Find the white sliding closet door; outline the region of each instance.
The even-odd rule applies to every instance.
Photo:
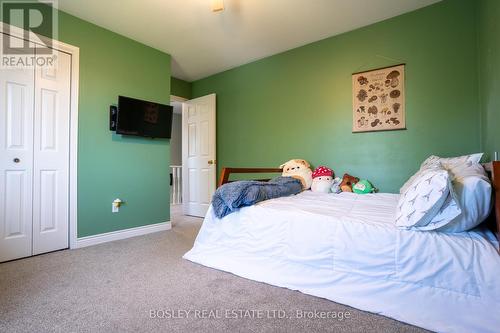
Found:
[[[0,262],[67,248],[69,247],[69,181],[71,56],[63,52],[54,51],[57,58],[57,66],[49,68],[0,69]]]
[[[54,51],[57,57],[57,66],[50,68],[43,68],[37,67],[35,71],[34,149],[33,188],[33,255],[61,249],[68,248],[69,242],[69,225],[68,221],[69,211],[69,186],[70,102],[70,88],[71,56],[65,53]]]
[[[34,71],[29,69],[1,70],[0,77],[0,262],[32,255],[32,225],[33,141],[34,109]],[[0,44],[4,35],[0,33]]]

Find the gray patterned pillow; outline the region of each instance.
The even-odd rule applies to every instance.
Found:
[[[415,174],[410,177],[400,189],[400,194],[402,194],[408,190],[412,185],[414,181],[420,177],[421,177],[422,174],[426,172],[426,171],[430,166],[430,164],[423,169],[418,170]],[[436,163],[439,164],[439,162]]]
[[[440,164],[447,170],[451,173],[452,181],[458,178],[462,178],[466,175],[469,174],[468,170],[472,167],[476,166],[480,161],[484,153],[479,153],[475,154],[467,155],[456,157],[446,158],[442,158],[436,155],[432,155],[425,160],[421,165],[419,170],[405,182],[405,183],[400,189],[400,195],[407,190],[416,178],[420,177],[422,173],[424,173],[426,169],[433,167]]]
[[[459,200],[453,186],[450,183],[449,188],[450,192],[447,197],[444,203],[437,213],[427,225],[420,227],[413,227],[410,229],[425,231],[434,230],[446,226],[455,220],[462,212],[459,202]]]
[[[420,171],[421,171],[440,163],[440,157],[435,155],[431,155],[425,160],[422,163],[420,167]]]
[[[426,159],[421,165],[420,170],[423,170],[436,164],[437,163],[441,163],[442,166],[451,173],[452,179],[454,179],[457,177],[463,177],[462,174],[467,172],[469,168],[479,163],[484,153],[476,153],[478,154],[473,154],[456,157],[444,158],[433,155]]]
[[[418,174],[405,191],[401,195],[398,204],[396,220],[396,225],[402,228],[409,229],[416,229],[427,226],[439,212],[445,203],[450,193],[451,186],[449,173],[439,163],[429,167]]]

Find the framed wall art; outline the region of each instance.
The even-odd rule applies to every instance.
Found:
[[[405,64],[393,66],[352,74],[353,98],[353,132],[363,132],[397,130],[406,129],[405,110]]]

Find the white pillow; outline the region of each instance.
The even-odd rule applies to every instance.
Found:
[[[457,157],[447,158],[443,158],[433,155],[426,159],[421,165],[420,170],[424,169],[437,163],[441,163],[442,166],[447,170],[451,172],[453,180],[456,177],[463,177],[466,170],[470,167],[474,165],[478,165],[484,153],[478,153],[476,154],[466,155]]]
[[[479,165],[485,175],[483,168],[478,164],[482,157],[484,153],[478,153],[476,154],[466,155],[458,157],[446,158],[442,158],[438,156],[432,155],[425,160],[421,165],[419,170],[405,182],[405,183],[400,189],[400,194],[406,191],[413,181],[421,175],[427,168],[435,166],[440,163],[444,168],[452,173],[452,179],[458,177],[465,177],[468,173],[467,171],[468,167],[475,165]]]
[[[477,163],[473,163],[472,165],[464,166],[462,165],[459,172],[455,175],[454,180],[458,182],[462,181],[466,178],[471,177],[478,177],[485,180],[485,181],[489,182],[489,179],[485,169],[484,168],[481,164]]]
[[[396,220],[396,225],[402,228],[409,229],[416,229],[427,226],[441,209],[449,195],[451,186],[449,173],[439,164],[429,167],[418,174],[407,188],[401,195],[399,199]]]
[[[454,181],[454,188],[457,194],[458,200],[462,209],[462,213],[447,224],[440,228],[439,231],[455,233],[471,230],[483,222],[490,214],[492,202],[492,187],[487,177],[479,176],[469,176]]]

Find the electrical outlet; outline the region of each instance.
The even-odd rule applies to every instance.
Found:
[[[123,202],[121,199],[118,198],[116,199],[112,202],[112,213],[118,213],[121,206]]]

